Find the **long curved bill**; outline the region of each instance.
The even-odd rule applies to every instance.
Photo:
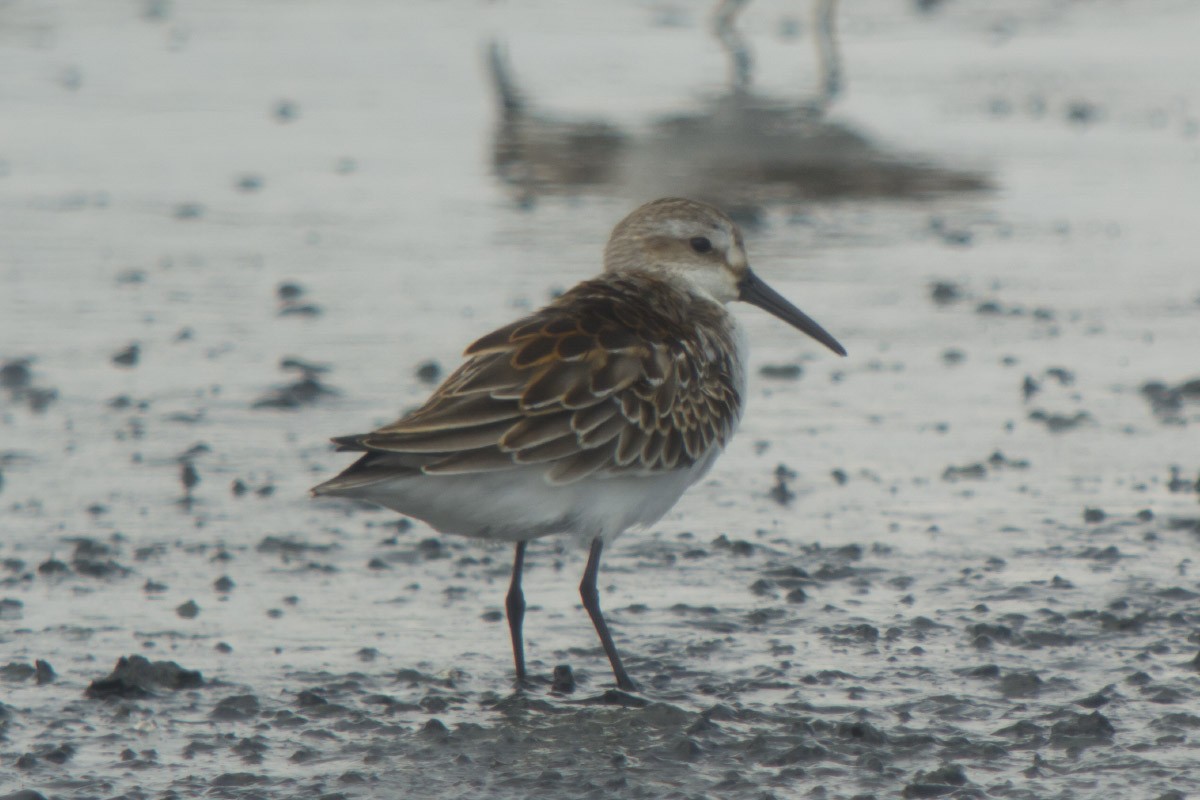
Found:
[[[745,276],[739,283],[739,299],[762,309],[793,326],[821,343],[840,356],[846,356],[847,352],[841,344],[815,321],[760,279],[752,271],[748,270]]]

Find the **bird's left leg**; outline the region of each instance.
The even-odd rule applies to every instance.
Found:
[[[592,620],[611,665],[618,687],[627,691],[636,691],[638,686],[628,677],[600,609],[597,585],[597,576],[603,543],[602,539],[598,537],[592,543],[589,558],[580,587],[580,592],[583,604]]]

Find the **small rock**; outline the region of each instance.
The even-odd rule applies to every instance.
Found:
[[[1050,432],[1055,433],[1071,430],[1080,426],[1092,419],[1086,411],[1080,411],[1071,416],[1049,413],[1039,409],[1029,413],[1028,419],[1045,424]]]
[[[36,790],[28,789],[23,789],[12,793],[0,795],[0,800],[48,800],[45,796]]]
[[[576,684],[571,667],[568,665],[558,665],[553,669],[551,691],[560,694],[569,694],[575,691]]]
[[[205,209],[202,204],[195,202],[187,202],[177,205],[174,214],[175,218],[181,220],[190,220],[197,219],[203,216]]]
[[[86,696],[93,699],[112,697],[132,699],[149,697],[158,689],[178,690],[203,687],[203,680],[200,671],[183,669],[174,661],[161,661],[151,662],[140,654],[120,658],[112,673],[105,678],[92,681],[86,692]]]
[[[438,381],[442,374],[442,367],[436,360],[428,360],[419,364],[415,373],[417,378],[422,382],[428,384],[432,384]]]
[[[175,611],[178,616],[185,619],[194,619],[200,612],[200,608],[194,600],[189,600],[176,608]]]
[[[253,174],[246,174],[239,177],[235,184],[236,188],[240,191],[245,192],[253,192],[262,188],[263,184],[263,180],[261,176]]]
[[[38,573],[45,576],[59,575],[69,573],[70,569],[65,563],[57,559],[51,558],[39,565],[37,569]]]
[[[949,366],[960,364],[966,360],[966,354],[962,350],[955,348],[946,349],[942,354],[942,359],[945,364]]]
[[[27,359],[18,359],[6,362],[0,367],[0,387],[8,389],[19,389],[29,386],[32,380],[31,360]]]
[[[280,122],[290,122],[296,120],[299,116],[299,106],[292,100],[285,99],[278,102],[273,110],[273,114],[276,120]]]
[[[276,292],[279,299],[286,302],[299,299],[305,292],[304,286],[294,282],[285,282],[278,285]]]
[[[138,364],[140,357],[140,346],[136,343],[132,343],[125,348],[112,356],[111,362],[120,366],[129,367],[133,367]]]
[[[1088,124],[1097,121],[1101,115],[1101,109],[1096,105],[1088,101],[1074,101],[1068,104],[1066,112],[1066,116],[1069,122],[1076,124]]]
[[[180,478],[186,494],[190,495],[193,488],[199,484],[200,480],[199,474],[192,462],[189,461],[182,464]]]
[[[963,295],[962,289],[958,284],[947,281],[937,281],[932,284],[930,288],[930,295],[933,302],[939,305],[947,305],[962,299]]]
[[[949,482],[956,482],[960,480],[981,480],[987,478],[987,471],[985,466],[981,462],[960,467],[951,465],[947,467],[943,472],[942,479]]]
[[[31,665],[19,662],[12,662],[0,668],[0,679],[9,682],[22,682],[34,676],[35,672],[35,668]]]
[[[1097,710],[1087,715],[1071,713],[1069,717],[1054,724],[1051,729],[1052,735],[1057,737],[1095,739],[1110,739],[1115,735],[1115,730],[1110,721]]]
[[[227,697],[218,702],[210,714],[211,719],[226,721],[239,721],[248,720],[258,716],[260,709],[260,704],[256,696],[251,694],[245,694]]]

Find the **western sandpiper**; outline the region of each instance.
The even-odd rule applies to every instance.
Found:
[[[580,586],[581,598],[598,634],[620,689],[634,690],[600,609],[596,580],[602,549],[628,528],[653,524],[707,471],[733,435],[741,415],[745,390],[745,350],[741,329],[724,304],[739,299],[766,310],[843,356],[846,351],[827,331],[759,279],[749,268],[741,231],[729,217],[714,206],[668,197],[641,206],[616,225],[605,251],[603,274],[572,288],[544,308],[482,337],[465,350],[465,361],[418,410],[374,432],[333,439],[339,449],[364,453],[353,465],[312,492],[366,500],[422,520],[442,532],[515,543],[515,556],[506,606],[518,684],[526,680],[522,627],[525,605],[521,582],[526,543],[542,536],[570,531],[590,542],[590,553]]]

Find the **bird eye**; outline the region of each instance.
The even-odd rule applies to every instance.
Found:
[[[690,240],[690,245],[694,251],[701,254],[710,252],[712,249],[712,243],[707,237],[695,237]]]

